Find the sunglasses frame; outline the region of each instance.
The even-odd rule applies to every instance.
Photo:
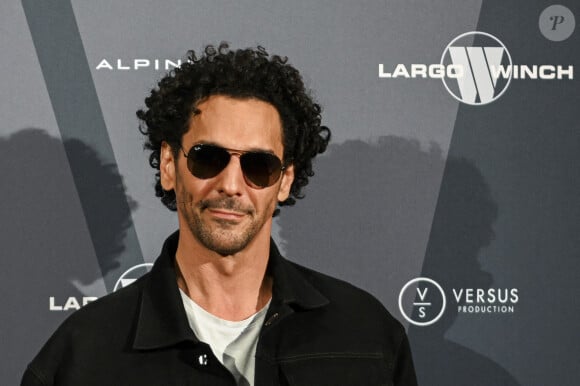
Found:
[[[218,175],[228,166],[232,156],[237,156],[240,160],[240,168],[241,168],[245,183],[252,188],[257,189],[261,189],[269,187],[273,185],[280,180],[283,172],[288,166],[279,157],[272,153],[264,151],[242,150],[226,148],[217,145],[202,143],[193,144],[187,154],[181,145],[180,148],[187,162],[187,168],[194,177],[202,179],[208,179],[216,177]],[[215,175],[207,177],[201,177],[193,173],[192,168],[190,166],[190,162],[196,162],[191,160],[189,156],[195,152],[195,147],[202,147],[211,148],[224,151],[229,154],[230,157],[224,167],[215,174]],[[252,154],[265,155],[276,158],[280,164],[280,170],[268,175],[268,183],[270,184],[264,186],[257,184],[248,177],[243,167],[242,157],[247,154]],[[271,176],[275,173],[278,173],[277,179],[272,180]]]

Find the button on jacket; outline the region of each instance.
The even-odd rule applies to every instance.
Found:
[[[189,325],[177,285],[174,258],[178,240],[177,231],[165,241],[162,252],[150,272],[131,285],[84,307],[70,316],[58,329],[25,371],[21,385],[83,385],[236,385],[234,378],[213,354],[209,346],[196,338]],[[355,287],[285,260],[272,241],[267,272],[273,277],[273,297],[261,331],[256,353],[255,385],[334,385],[417,385],[408,342],[403,328],[374,297]]]

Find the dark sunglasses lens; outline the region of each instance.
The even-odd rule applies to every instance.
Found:
[[[264,188],[272,185],[279,179],[282,168],[281,160],[272,154],[256,152],[250,152],[242,155],[240,159],[243,172],[249,184],[255,187]]]
[[[190,151],[188,155],[188,168],[193,175],[201,179],[206,179],[215,177],[228,165],[230,158],[230,154],[224,149],[215,146],[207,145],[195,145]]]

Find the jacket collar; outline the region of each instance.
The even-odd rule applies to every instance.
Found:
[[[308,310],[324,306],[328,304],[329,300],[314,287],[299,270],[298,266],[282,257],[274,241],[271,238],[270,245],[270,253],[268,265],[268,272],[273,278],[273,303],[279,302],[283,304],[287,304],[296,309]]]
[[[179,232],[177,231],[166,239],[160,254],[143,285],[133,348],[138,349],[153,349],[171,346],[186,341],[194,343],[199,342],[189,325],[177,284],[175,266],[175,254],[178,242]],[[315,288],[298,269],[296,265],[282,257],[275,244],[271,239],[268,271],[273,277],[273,297],[272,304],[286,304],[296,311],[308,310],[324,306],[329,303],[328,299]]]

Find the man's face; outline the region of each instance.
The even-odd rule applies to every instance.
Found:
[[[274,185],[259,189],[251,187],[245,182],[238,156],[232,155],[226,168],[213,178],[201,179],[192,175],[187,167],[187,160],[181,151],[176,159],[169,146],[165,143],[162,147],[160,168],[162,185],[165,190],[175,189],[179,221],[182,232],[187,228],[197,241],[205,247],[222,255],[231,255],[244,249],[258,236],[265,238],[270,236],[272,216],[278,201],[283,201],[288,197],[294,174],[291,164],[284,170],[281,177]],[[225,96],[214,95],[196,106],[200,112],[191,118],[189,129],[182,139],[183,150],[188,153],[194,144],[210,144],[229,149],[271,152],[281,159],[283,155],[282,130],[280,117],[275,107],[268,103],[255,99],[236,99]]]

